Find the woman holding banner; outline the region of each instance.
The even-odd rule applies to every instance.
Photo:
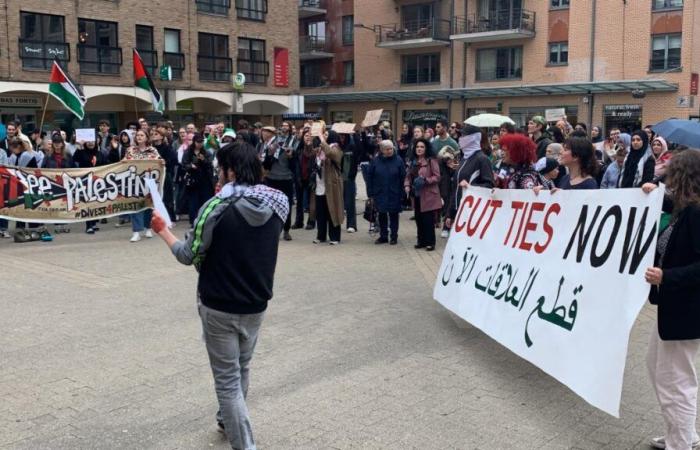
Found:
[[[652,332],[647,359],[648,368],[666,426],[666,436],[651,439],[651,445],[656,448],[688,450],[700,444],[695,425],[696,420],[698,384],[694,361],[700,346],[700,327],[698,323],[700,310],[700,151],[686,150],[674,156],[667,168],[667,196],[664,202],[664,211],[672,213],[671,223],[661,233],[658,239],[655,266],[646,270],[645,279],[652,285],[649,300],[658,307],[657,326]],[[641,187],[646,192],[651,192],[657,186],[649,182]]]
[[[138,130],[135,134],[135,145],[128,149],[124,160],[150,160],[161,159],[157,149],[151,146],[147,132],[143,130]],[[152,210],[148,209],[131,215],[132,229],[133,233],[130,242],[137,242],[141,240],[141,232],[145,231],[145,235],[148,239],[153,237],[151,226]]]

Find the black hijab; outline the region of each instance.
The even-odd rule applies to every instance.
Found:
[[[624,163],[624,172],[620,187],[625,188],[634,187],[634,182],[640,161],[645,154],[649,144],[648,136],[645,131],[637,130],[631,134],[632,137],[639,136],[642,141],[642,147],[639,149],[634,149],[632,145],[630,146],[630,150]]]

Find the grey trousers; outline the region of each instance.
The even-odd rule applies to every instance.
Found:
[[[246,400],[249,382],[249,365],[257,342],[258,332],[263,320],[264,313],[245,315],[231,314],[215,310],[199,304],[199,314],[202,322],[203,334],[212,370],[219,407],[217,418],[224,426],[226,434],[233,450],[256,450]]]

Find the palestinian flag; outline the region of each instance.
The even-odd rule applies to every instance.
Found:
[[[164,112],[165,108],[163,99],[154,84],[151,78],[145,69],[142,59],[136,49],[133,49],[133,61],[135,84],[136,86],[149,92],[151,96],[151,99],[154,111],[158,112],[162,114]]]
[[[84,108],[86,100],[80,89],[61,68],[58,63],[54,60],[51,72],[49,88],[48,92],[61,103],[79,119],[82,120],[85,114]]]

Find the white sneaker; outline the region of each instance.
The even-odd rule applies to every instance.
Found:
[[[341,243],[338,241],[331,241],[330,240],[329,245],[334,246],[334,245],[338,245]]]
[[[0,231],[0,238],[11,238],[11,236],[9,232],[5,230],[1,230],[3,231]]]
[[[347,233],[355,233],[356,231],[357,230],[353,227],[349,227],[348,229],[347,227]]]
[[[441,238],[448,238],[449,236],[449,230],[442,230],[441,234]]]
[[[130,240],[130,242],[137,242],[141,240],[141,236],[139,232],[134,232]]]
[[[145,237],[148,238],[153,238],[153,236],[152,229],[148,228],[145,232]]]
[[[649,443],[650,446],[654,448],[661,449],[665,449],[666,447],[665,440],[665,436],[659,436],[661,437],[656,437],[651,439]],[[700,446],[700,440],[697,440],[692,443],[692,448],[694,449]]]

